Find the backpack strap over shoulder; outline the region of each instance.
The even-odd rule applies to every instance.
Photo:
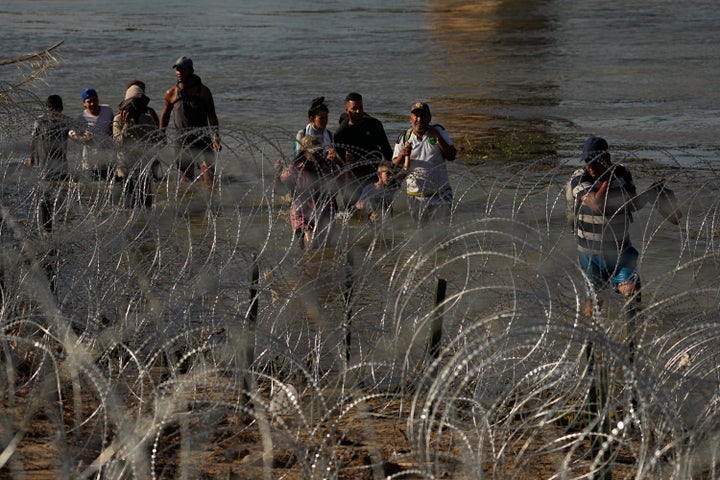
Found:
[[[397,143],[406,143],[410,138],[413,132],[413,128],[412,127],[408,129],[403,133],[401,133],[397,140]],[[439,128],[443,130],[445,130],[444,126],[440,124],[435,124],[433,125],[428,126],[430,127],[434,127]]]
[[[409,139],[411,135],[413,130],[412,127],[399,135],[396,143],[406,143]]]

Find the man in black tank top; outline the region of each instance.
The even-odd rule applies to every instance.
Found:
[[[177,163],[182,180],[195,180],[195,164],[199,165],[204,184],[208,187],[212,187],[214,172],[214,152],[221,151],[219,125],[211,92],[194,73],[193,63],[190,58],[183,56],[178,59],[173,66],[176,72],[177,84],[165,92],[163,109],[160,118],[160,129],[163,134],[169,123],[171,112],[173,116],[173,122],[176,132],[175,146],[178,152]]]

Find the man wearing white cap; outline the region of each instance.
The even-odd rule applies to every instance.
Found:
[[[453,142],[443,127],[439,125],[429,125],[432,118],[429,105],[423,102],[416,102],[411,107],[410,118],[411,128],[397,139],[394,149],[392,163],[401,167],[407,172],[406,183],[406,191],[409,201],[410,212],[415,220],[421,220],[440,214],[448,217],[452,205],[453,197],[445,161],[455,161],[457,152]]]
[[[143,82],[135,81],[128,86],[123,100],[119,106],[119,111],[113,121],[113,137],[118,146],[116,175],[122,180],[125,206],[129,207],[136,206],[150,207],[152,203],[150,172],[155,152],[153,147],[158,126],[149,106],[149,98],[145,95]]]
[[[212,187],[214,172],[214,153],[221,150],[218,120],[211,91],[202,82],[199,76],[195,75],[193,63],[189,57],[182,56],[172,65],[176,72],[177,84],[165,91],[164,105],[160,118],[160,128],[163,133],[169,123],[171,112],[173,113],[174,125],[178,135],[175,144],[178,151],[177,163],[182,180],[195,180],[195,166],[198,162],[204,184],[208,187]]]

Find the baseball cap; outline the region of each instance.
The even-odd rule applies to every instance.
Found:
[[[175,61],[173,68],[192,69],[193,69],[193,62],[190,57],[182,56]]]
[[[428,104],[424,102],[417,102],[412,105],[411,106],[411,113],[412,113],[418,110],[424,111],[425,113],[430,114],[430,109]]]
[[[588,138],[585,142],[581,158],[583,162],[587,163],[598,158],[601,154],[607,153],[608,148],[608,144],[606,140],[600,137],[593,136]]]
[[[82,100],[84,101],[91,97],[98,97],[97,91],[93,88],[87,88],[82,91]]]

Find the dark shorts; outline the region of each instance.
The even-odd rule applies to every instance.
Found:
[[[194,180],[196,176],[196,167],[203,164],[211,168],[214,166],[215,155],[213,150],[204,143],[201,143],[188,146],[177,146],[177,157],[176,164],[179,170],[190,180]]]

